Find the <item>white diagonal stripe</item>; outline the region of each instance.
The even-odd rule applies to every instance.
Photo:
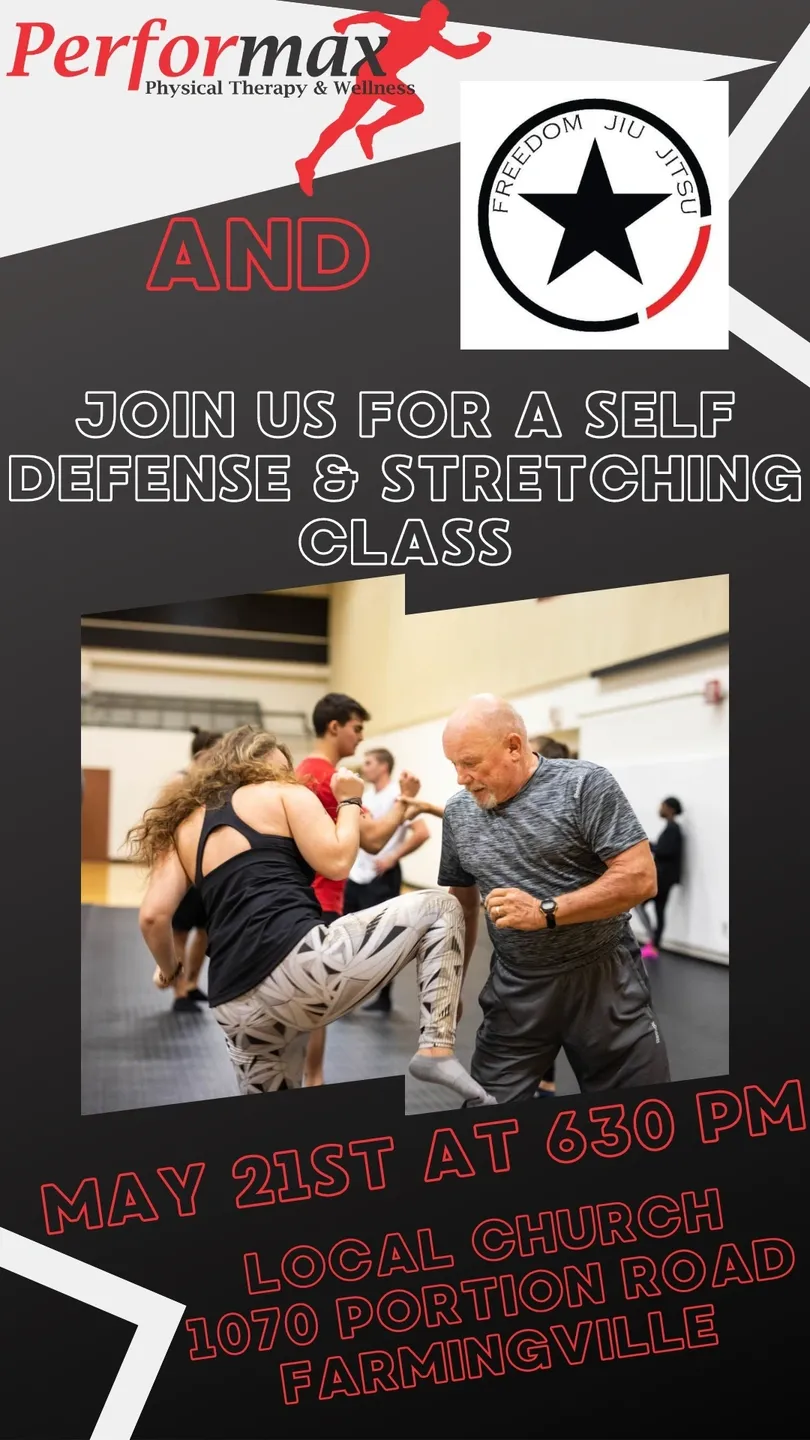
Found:
[[[810,26],[809,24],[735,128],[730,141],[730,196],[732,196],[763,154],[810,87]]]
[[[730,293],[730,328],[732,333],[805,385],[810,386],[810,342],[798,334],[738,292],[732,289]]]
[[[734,130],[730,143],[730,197],[736,191],[764,153],[810,87],[810,25],[808,25]],[[810,342],[798,334],[738,292],[732,289],[730,293],[730,331],[805,385],[810,386]]]
[[[100,1310],[128,1321],[137,1327],[89,1440],[130,1440],[143,1408],[168,1351],[185,1306],[51,1248],[0,1227],[0,1267]]]

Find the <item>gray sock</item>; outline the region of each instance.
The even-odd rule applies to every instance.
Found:
[[[455,1057],[431,1057],[418,1053],[413,1056],[409,1064],[409,1071],[414,1077],[429,1083],[440,1084],[449,1087],[468,1101],[480,1104],[493,1104],[497,1103],[469,1074]]]

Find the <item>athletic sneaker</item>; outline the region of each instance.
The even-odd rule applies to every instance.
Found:
[[[652,944],[645,944],[641,950],[641,957],[644,959],[655,959],[659,958],[659,952]]]
[[[174,999],[172,1008],[174,1012],[192,1012],[197,1013],[198,1006],[190,996],[178,997]]]

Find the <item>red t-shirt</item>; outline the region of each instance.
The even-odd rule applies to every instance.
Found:
[[[334,822],[337,818],[337,802],[331,789],[331,781],[336,769],[328,760],[320,756],[311,756],[300,763],[296,770],[296,775],[305,782],[321,802]],[[314,890],[322,911],[343,914],[345,881],[335,881],[316,875],[313,885]]]

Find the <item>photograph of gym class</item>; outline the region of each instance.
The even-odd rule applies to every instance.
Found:
[[[573,1093],[609,1092],[727,1074],[729,998],[729,584],[720,576],[407,616],[404,577],[397,576],[83,616],[81,632],[82,1114],[93,1114],[403,1075],[407,1113],[557,1100]]]

